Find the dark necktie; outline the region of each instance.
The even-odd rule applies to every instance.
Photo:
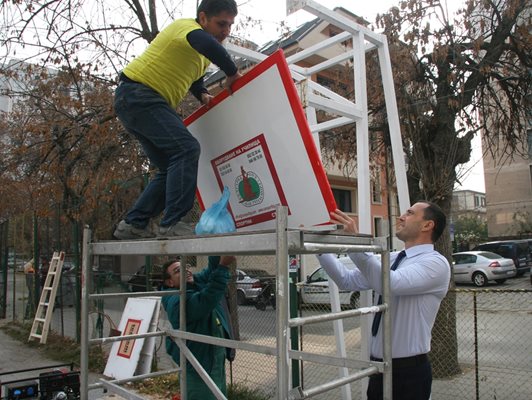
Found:
[[[382,316],[382,312],[377,312],[374,317],[372,325],[372,336],[376,336],[380,323],[381,318]],[[396,269],[402,260],[406,255],[405,249],[398,254],[391,267],[391,271],[397,270]],[[379,295],[379,297],[377,305],[381,305],[382,303],[382,295]]]

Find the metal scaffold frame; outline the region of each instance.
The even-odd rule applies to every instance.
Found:
[[[385,99],[400,211],[404,212],[409,206],[408,187],[389,51],[386,36],[374,32],[339,13],[310,0],[286,0],[288,14],[302,9],[339,28],[343,32],[286,57],[293,78],[298,84],[302,104],[305,109],[310,127],[319,149],[319,132],[355,123],[357,139],[357,174],[359,229],[364,235],[353,237],[334,233],[314,232],[287,228],[287,209],[283,207],[277,210],[276,230],[177,239],[118,242],[91,242],[91,231],[85,228],[82,267],[81,394],[85,399],[90,388],[103,387],[131,399],[141,398],[122,388],[118,384],[170,372],[166,371],[125,380],[103,381],[88,388],[88,351],[90,343],[169,335],[175,340],[181,350],[181,366],[186,358],[195,364],[195,359],[184,344],[185,339],[277,356],[277,399],[295,399],[308,398],[378,372],[383,372],[384,400],[392,399],[391,360],[391,316],[388,312],[390,296],[389,269],[389,251],[373,241],[371,229],[368,117],[366,63],[367,54],[377,51]],[[88,313],[90,299],[118,296],[131,296],[131,293],[94,295],[88,289],[93,255],[134,255],[275,255],[277,271],[276,288],[277,305],[276,312],[277,327],[275,348],[194,334],[185,331],[185,292],[181,293],[180,330],[171,330],[147,334],[88,340]],[[382,274],[383,304],[346,311],[331,307],[333,313],[307,318],[289,318],[288,256],[297,254],[342,253],[372,251],[382,254]],[[319,355],[290,349],[290,328],[325,321],[334,321],[338,325],[345,318],[370,314],[383,310],[383,362],[368,361],[368,332],[367,319],[362,317],[362,360],[348,359],[342,351],[336,356]],[[336,366],[345,369],[340,377],[330,382],[306,390],[291,387],[290,360],[313,362]],[[355,99],[347,99],[312,80],[314,75],[333,66],[346,64],[353,67]],[[310,67],[303,67],[295,64],[350,39],[353,47],[345,46],[342,53]],[[226,49],[233,55],[256,62],[262,61],[267,55],[229,43]],[[218,400],[226,398],[214,387],[212,380],[200,369],[199,373],[206,379]],[[322,110],[333,116],[330,120],[317,123],[316,110]],[[140,296],[168,295],[168,292],[135,293]],[[184,391],[186,369],[176,369],[181,372],[182,395]],[[369,295],[366,291],[362,297],[362,304],[369,304]],[[358,369],[356,373],[349,375],[346,368]],[[182,274],[182,287],[186,277]]]
[[[347,236],[335,233],[305,231],[296,229],[288,229],[288,208],[280,205],[277,209],[276,230],[162,240],[91,242],[91,230],[85,227],[83,240],[82,281],[81,383],[80,392],[83,399],[88,399],[88,390],[103,387],[114,393],[123,395],[130,399],[142,399],[137,395],[124,389],[119,384],[176,371],[181,373],[180,383],[183,396],[186,387],[182,368],[143,375],[121,380],[103,380],[88,387],[88,364],[89,344],[159,336],[171,336],[181,349],[182,365],[185,356],[198,371],[218,399],[226,399],[184,344],[185,339],[275,356],[277,360],[277,399],[299,399],[308,398],[379,372],[383,373],[384,400],[391,400],[391,317],[388,312],[390,295],[389,251],[376,243],[370,235]],[[276,311],[276,346],[272,347],[206,336],[187,332],[183,317],[180,330],[161,331],[139,335],[131,335],[89,340],[89,300],[120,296],[127,297],[132,293],[90,294],[91,257],[103,255],[125,255],[275,255],[277,272],[276,287],[277,304]],[[371,251],[382,254],[382,270],[383,304],[374,306],[309,317],[289,318],[289,278],[288,265],[289,255],[304,254],[361,252]],[[341,319],[373,313],[383,311],[383,362],[356,360],[345,357],[321,355],[290,349],[290,329],[308,324]],[[291,386],[290,360],[313,362],[340,367],[358,369],[357,372],[309,389]],[[180,291],[135,293],[135,296],[175,294]],[[180,293],[183,312],[186,301],[184,290]],[[182,274],[183,282],[186,274]]]

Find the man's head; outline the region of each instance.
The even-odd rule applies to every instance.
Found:
[[[430,243],[435,243],[441,235],[446,225],[446,217],[440,207],[433,203],[426,201],[420,201],[411,206],[399,219],[396,236],[405,243],[405,246],[408,247],[419,244]]]
[[[235,0],[202,0],[197,10],[197,16],[196,20],[206,32],[214,36],[219,42],[223,42],[227,36],[229,36],[235,18],[238,12]]]
[[[180,283],[181,264],[179,260],[173,260],[165,263],[162,268],[163,276],[163,284],[167,287],[179,289]],[[190,266],[187,265],[185,269],[187,274],[186,283],[193,283],[193,275],[191,271]]]

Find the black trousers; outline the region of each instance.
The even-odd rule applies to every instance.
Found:
[[[392,359],[392,382],[393,388],[392,392],[394,400],[428,400],[431,394],[432,372],[430,363],[426,354],[414,356],[413,357]],[[382,374],[378,374],[370,376],[367,392],[367,400],[383,400],[383,379]],[[371,358],[377,362],[383,360]]]

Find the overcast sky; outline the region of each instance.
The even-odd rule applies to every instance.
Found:
[[[263,44],[268,41],[276,37],[275,33],[279,26],[280,20],[285,20],[292,28],[296,27],[309,20],[315,18],[315,16],[305,11],[301,10],[287,17],[286,14],[286,0],[236,0],[239,5],[239,11],[240,17],[249,16],[264,22],[262,29],[254,29],[250,35],[253,41],[259,44]],[[377,14],[387,12],[390,8],[399,5],[399,0],[315,0],[315,2],[330,9],[337,7],[342,7],[364,18],[371,23],[375,23],[375,18]],[[464,3],[464,0],[442,0],[442,3],[446,4],[449,12],[454,12],[458,7]]]

